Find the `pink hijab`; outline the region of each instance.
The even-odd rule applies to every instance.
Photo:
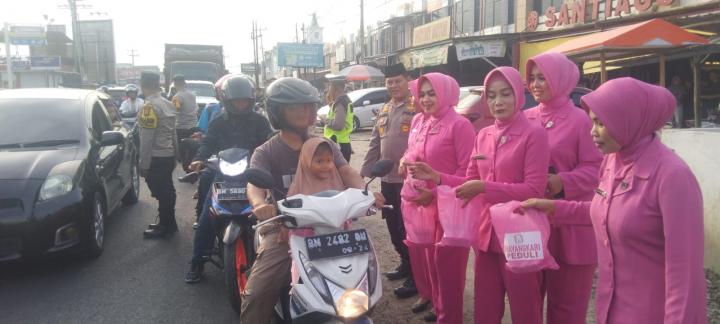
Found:
[[[299,161],[297,169],[287,195],[288,197],[297,194],[304,194],[309,195],[328,190],[344,190],[345,188],[338,170],[335,168],[332,173],[330,179],[325,180],[319,179],[312,174],[309,169],[314,155],[318,147],[323,143],[328,144],[332,150],[333,143],[326,139],[318,137],[313,137],[304,142],[302,147]]]
[[[540,102],[539,106],[542,112],[543,119],[566,105],[570,102],[570,95],[577,84],[580,76],[578,68],[576,64],[567,58],[564,54],[551,52],[537,55],[531,58],[527,61],[525,70],[526,76],[525,80],[528,80],[527,88],[531,90],[529,81],[533,66],[537,66],[544,76],[547,83],[548,83],[551,95],[550,99],[546,102]]]
[[[431,117],[431,119],[438,120],[445,116],[449,110],[454,109],[458,102],[460,92],[458,82],[453,78],[445,74],[433,72],[423,75],[418,79],[414,85],[414,91],[411,91],[418,101],[420,100],[419,95],[423,82],[427,80],[431,85],[436,94],[438,109]],[[419,108],[422,109],[422,105],[418,105]]]
[[[515,105],[513,115],[510,119],[505,121],[495,119],[495,126],[499,131],[498,138],[519,118],[525,118],[523,113],[521,111],[525,101],[523,83],[519,72],[514,68],[506,66],[502,66],[494,69],[489,73],[487,75],[484,82],[484,87],[487,91],[491,83],[497,80],[504,80],[512,87],[515,98]],[[484,95],[485,110],[490,111],[489,105],[487,103],[487,96]]]

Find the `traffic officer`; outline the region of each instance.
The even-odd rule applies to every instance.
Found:
[[[141,75],[140,83],[142,92],[146,98],[137,119],[139,127],[140,146],[139,161],[140,174],[144,177],[152,196],[158,200],[159,223],[149,225],[149,229],[144,232],[145,238],[159,238],[167,236],[177,231],[177,226],[175,218],[175,211],[176,193],[173,183],[172,174],[176,163],[175,159],[176,133],[175,128],[177,111],[173,104],[162,97],[159,79],[160,75],[154,72],[144,71]]]
[[[378,115],[377,120],[372,132],[368,151],[365,157],[361,170],[361,176],[369,177],[374,163],[381,159],[393,160],[395,164],[394,171],[381,180],[381,192],[387,203],[393,206],[393,210],[383,209],[382,216],[386,222],[394,248],[400,256],[400,264],[395,270],[384,274],[391,280],[397,280],[407,278],[403,285],[394,291],[400,297],[409,297],[417,293],[412,276],[407,246],[402,242],[405,238],[405,230],[400,207],[400,194],[404,180],[398,172],[399,162],[407,148],[411,122],[416,112],[414,100],[410,93],[408,82],[411,81],[402,63],[388,67],[386,74],[386,87],[391,98],[382,108]]]
[[[345,77],[332,74],[328,74],[324,77],[329,81],[327,91],[327,101],[330,108],[324,123],[324,137],[330,139],[339,144],[343,156],[349,163],[352,152],[350,137],[353,127],[353,110],[352,103],[346,93],[345,86]]]
[[[178,91],[172,98],[172,102],[177,111],[176,127],[177,139],[178,143],[182,143],[182,139],[190,138],[196,129],[198,118],[196,96],[186,88],[186,81],[184,75],[175,75],[173,78],[173,87]],[[180,161],[185,171],[190,171],[187,167],[191,161],[193,156],[189,154],[184,146],[179,146],[179,153]]]

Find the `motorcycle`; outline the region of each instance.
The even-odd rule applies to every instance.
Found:
[[[241,293],[245,288],[252,264],[255,258],[254,231],[252,227],[255,221],[252,211],[252,207],[248,200],[246,189],[247,182],[244,174],[249,163],[249,151],[241,148],[232,148],[220,152],[208,160],[206,166],[216,174],[211,190],[210,216],[215,218],[216,234],[214,247],[212,253],[207,257],[207,261],[224,271],[229,302],[234,310],[239,313],[242,301]]]
[[[378,262],[370,237],[365,229],[350,229],[347,225],[348,221],[374,214],[378,211],[373,205],[376,199],[368,191],[368,186],[374,179],[388,174],[394,165],[391,161],[381,160],[374,165],[371,179],[366,185],[365,190],[352,188],[341,191],[326,191],[311,195],[298,194],[277,202],[279,215],[257,224],[254,229],[273,222],[280,222],[289,229],[312,229],[315,235],[307,237],[292,234],[289,241],[291,257],[300,278],[290,288],[289,298],[281,298],[276,308],[277,320],[282,322],[303,323],[373,323],[368,314],[381,298],[382,290]],[[270,175],[260,169],[248,169],[245,173],[249,182],[260,188],[278,191],[273,186],[273,180]]]

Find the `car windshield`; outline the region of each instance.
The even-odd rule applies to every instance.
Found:
[[[201,97],[215,97],[213,86],[210,84],[191,83],[187,83],[185,88],[196,96]]]
[[[58,99],[0,99],[0,147],[51,146],[66,144],[73,142],[79,142],[85,129],[83,125],[84,117],[82,113],[81,104],[78,100]]]

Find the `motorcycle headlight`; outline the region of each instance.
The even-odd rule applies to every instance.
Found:
[[[356,289],[348,289],[343,293],[338,302],[337,307],[337,312],[339,316],[347,319],[356,318],[366,313],[369,308],[369,297],[366,293]]]
[[[229,163],[223,160],[220,160],[219,167],[222,173],[229,176],[234,177],[239,175],[243,173],[247,167],[248,164],[247,159],[243,159],[235,163]]]
[[[73,180],[70,176],[63,174],[59,174],[57,175],[49,176],[44,182],[40,190],[39,197],[39,201],[45,201],[68,193],[72,191],[73,187]]]
[[[333,304],[333,299],[328,287],[323,276],[310,262],[303,254],[302,252],[299,252],[299,257],[301,261],[303,268],[309,279],[314,288],[318,291],[325,302],[331,305]]]

